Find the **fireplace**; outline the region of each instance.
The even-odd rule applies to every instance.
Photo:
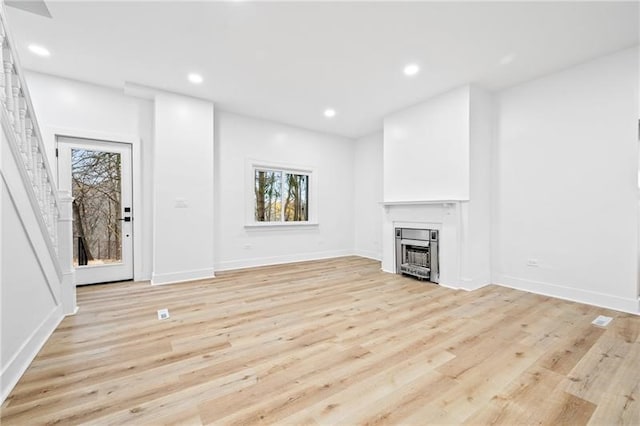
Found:
[[[470,267],[476,265],[475,261],[487,258],[489,254],[488,235],[470,232],[479,228],[469,228],[468,201],[449,201],[399,202],[384,202],[382,268],[384,272],[410,275],[411,269],[401,267],[403,263],[409,263],[410,258],[403,262],[402,239],[421,242],[416,244],[409,244],[414,252],[419,252],[419,244],[426,246],[425,242],[429,241],[429,278],[425,278],[425,269],[413,269],[422,273],[418,278],[434,282],[441,286],[456,289],[474,290],[490,282],[489,274],[481,271],[475,277]],[[474,263],[466,255],[471,252],[471,238],[477,236],[481,240],[475,240],[478,246],[486,249],[474,257]],[[432,231],[436,231],[432,242]],[[395,231],[401,228],[400,235]],[[400,251],[395,249],[400,244]],[[416,231],[403,231],[407,229],[411,229]]]
[[[410,275],[422,280],[427,280],[435,283],[439,283],[439,260],[438,256],[439,248],[439,231],[435,229],[395,228],[395,237],[396,273],[401,274]]]

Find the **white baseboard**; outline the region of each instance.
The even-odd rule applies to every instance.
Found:
[[[477,278],[479,279],[466,278],[462,278],[454,284],[442,283],[444,282],[438,283],[443,287],[444,287],[456,290],[473,291],[482,288],[492,283],[487,279]]]
[[[145,272],[137,275],[134,274],[134,281],[151,281],[153,276],[154,275],[150,272]]]
[[[523,279],[507,275],[498,274],[495,278],[495,284],[524,291],[571,301],[615,310],[635,314],[640,314],[640,300],[637,298],[624,298],[607,294],[595,292],[548,283]]]
[[[217,271],[223,271],[240,269],[281,264],[326,259],[354,255],[353,250],[333,250],[335,251],[330,251],[296,254],[288,255],[235,260],[219,262],[216,268]]]
[[[20,348],[13,356],[0,374],[0,403],[3,403],[13,389],[43,346],[60,323],[64,317],[61,305],[57,305],[51,312],[25,341]]]
[[[203,269],[162,274],[153,274],[151,280],[151,285],[160,285],[178,283],[211,278],[215,278],[214,268],[207,268]]]
[[[491,280],[487,277],[481,277],[479,278],[461,278],[460,289],[467,291],[473,291],[481,288],[491,284]]]
[[[381,253],[373,251],[356,249],[354,252],[354,255],[374,260],[381,261],[382,257]]]

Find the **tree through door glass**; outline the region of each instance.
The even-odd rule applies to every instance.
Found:
[[[122,224],[121,219],[122,203],[121,199],[122,159],[119,153],[106,152],[82,149],[71,149],[73,212],[74,236],[73,241],[74,259],[74,266],[89,266],[113,264],[122,262]]]

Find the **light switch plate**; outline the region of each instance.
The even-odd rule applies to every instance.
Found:
[[[168,309],[164,308],[166,309],[161,309],[157,311],[157,315],[159,320],[167,319],[170,318],[169,312]]]
[[[605,327],[611,322],[613,318],[601,315],[600,314],[593,322],[592,320],[592,324],[603,327]]]

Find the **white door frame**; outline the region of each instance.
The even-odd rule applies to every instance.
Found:
[[[141,153],[141,140],[137,135],[103,132],[82,129],[48,126],[42,126],[41,130],[46,140],[50,140],[55,152],[58,137],[67,137],[107,141],[132,144],[132,150],[133,207],[137,220],[133,220],[133,248],[134,270],[134,280],[138,281],[150,279],[145,275],[142,260],[143,223],[142,192],[142,179],[141,172],[142,168]],[[52,155],[48,157],[53,160],[51,165],[55,171],[54,178],[58,180],[58,166],[55,156]]]

